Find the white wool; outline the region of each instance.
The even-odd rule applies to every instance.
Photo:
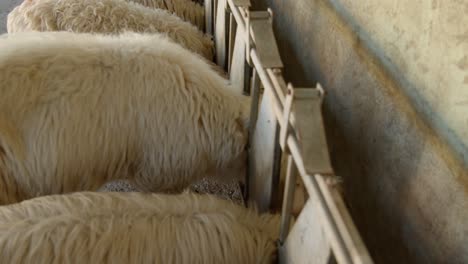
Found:
[[[169,13],[165,10],[148,8],[141,5],[120,0],[26,0],[9,13],[7,21],[7,28],[9,33],[28,31],[67,31],[81,33],[109,33],[116,34],[128,31],[144,33],[163,33],[168,35],[172,40],[188,49],[201,55],[209,60],[213,60],[214,49],[213,42],[209,36],[204,34],[191,24],[182,20],[178,17]]]
[[[188,0],[125,0],[140,4],[151,8],[158,9],[164,9],[170,12],[175,14],[185,20],[190,22],[195,25],[201,30],[204,30],[205,20],[205,13],[204,7],[195,2]]]
[[[179,191],[198,179],[214,175],[232,179],[245,170],[245,150],[249,113],[247,97],[235,94],[229,90],[226,81],[213,71],[202,59],[160,35],[128,33],[117,36],[82,34],[63,32],[30,32],[4,35],[0,38],[0,159],[0,196],[0,203],[13,202],[35,196],[83,190],[95,190],[110,180],[129,179],[136,187],[146,191]]]
[[[13,205],[0,207],[0,263],[7,263],[142,263],[197,263],[204,264],[233,263],[273,263],[276,256],[276,242],[279,228],[279,216],[267,214],[259,215],[254,211],[208,195],[183,194],[179,195],[164,195],[133,193],[100,193],[84,192],[65,195],[56,195],[37,198]]]

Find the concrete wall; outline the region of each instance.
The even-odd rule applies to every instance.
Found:
[[[328,92],[324,106],[326,125],[333,163],[338,174],[345,178],[346,198],[353,216],[376,263],[468,263],[468,40],[468,2],[460,0],[456,1],[350,0],[253,0],[257,8],[271,7],[274,13],[275,33],[285,62],[287,80],[298,86],[313,86],[319,80]]]
[[[345,16],[347,21],[352,25],[359,35],[397,79],[402,90],[411,100],[415,108],[427,122],[457,153],[464,162],[468,164],[468,1],[421,0],[415,1],[371,0],[358,2],[349,0],[336,0],[331,1],[339,12]]]
[[[0,0],[0,34],[6,33],[6,21],[8,13],[15,7],[21,3],[23,1],[21,0]]]

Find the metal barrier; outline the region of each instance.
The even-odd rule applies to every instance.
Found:
[[[279,179],[280,154],[287,156],[287,168],[281,214],[279,246],[279,263],[329,263],[334,260],[338,263],[373,263],[365,246],[336,187],[341,181],[334,173],[329,158],[321,111],[324,91],[320,84],[313,88],[295,88],[290,84],[286,84],[282,76],[282,64],[272,27],[272,10],[250,12],[250,0],[205,0],[206,22],[206,31],[214,35],[216,50],[216,62],[228,71],[232,86],[252,96],[251,126],[249,133],[249,168],[246,192],[249,200],[255,202],[261,211],[268,211],[278,195],[276,189]],[[297,173],[305,186],[309,198],[297,220],[289,229]],[[264,89],[262,98],[260,86]]]

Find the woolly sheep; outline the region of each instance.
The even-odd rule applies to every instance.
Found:
[[[149,7],[155,9],[165,9],[187,21],[188,21],[197,26],[200,30],[204,30],[205,20],[205,13],[204,7],[195,2],[188,0],[125,0],[140,4],[144,6]]]
[[[164,33],[177,43],[203,56],[209,60],[213,60],[214,49],[213,42],[209,36],[205,35],[190,23],[186,22],[164,10],[154,10],[140,5],[119,0],[26,0],[10,12],[7,19],[7,29],[9,33],[28,31],[67,31],[81,33],[111,33],[116,34],[126,31],[150,33]]]
[[[267,214],[259,215],[253,210],[207,195],[198,195],[187,193],[179,195],[170,195],[134,193],[102,193],[84,192],[65,195],[44,196],[13,205],[0,207],[0,263],[7,263],[129,263],[201,263],[205,264],[232,263],[273,263],[276,257],[276,241],[279,231],[279,216]]]
[[[180,191],[196,180],[213,175],[232,180],[242,176],[245,169],[246,157],[245,149],[249,116],[249,98],[230,91],[226,81],[217,74],[200,58],[160,35],[128,33],[117,36],[82,34],[63,32],[30,32],[3,35],[0,40],[0,161],[0,196],[0,203],[14,202],[36,196],[99,188],[106,182],[118,179],[129,179],[132,184],[143,191]]]

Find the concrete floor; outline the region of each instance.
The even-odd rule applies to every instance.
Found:
[[[243,204],[242,192],[238,183],[236,182],[225,183],[217,182],[213,180],[206,179],[202,179],[189,187],[189,190],[196,193],[200,193],[214,195],[220,198],[234,202],[238,204]],[[110,182],[97,191],[103,192],[137,192],[141,190],[139,190],[127,182],[119,180],[120,181],[116,181]]]

